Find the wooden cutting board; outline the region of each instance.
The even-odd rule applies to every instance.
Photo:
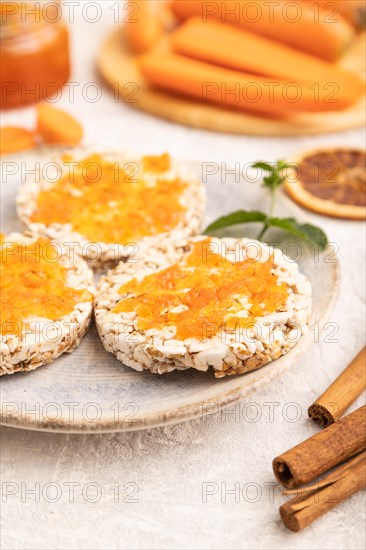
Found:
[[[124,39],[123,28],[120,27],[108,36],[102,47],[97,60],[97,66],[104,80],[114,89],[114,93],[118,94],[124,103],[152,114],[173,121],[193,127],[238,134],[275,136],[303,135],[333,132],[364,126],[366,122],[366,94],[360,101],[350,108],[344,111],[313,114],[309,113],[293,116],[289,119],[278,119],[261,116],[252,115],[202,103],[198,101],[175,95],[155,89],[149,86],[139,72],[135,62],[135,58],[129,51]],[[356,42],[340,62],[342,66],[365,76],[365,33],[358,37]]]

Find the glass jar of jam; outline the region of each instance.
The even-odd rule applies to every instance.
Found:
[[[60,2],[55,1],[51,2],[4,1],[0,3],[1,26],[0,53],[1,59],[1,90],[0,105],[1,109],[6,109],[24,106],[57,96],[70,75],[69,42],[68,30],[62,18]]]

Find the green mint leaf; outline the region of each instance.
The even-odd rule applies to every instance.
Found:
[[[266,187],[272,188],[277,187],[281,185],[285,179],[284,177],[280,177],[277,173],[274,173],[269,176],[263,178],[263,186]]]
[[[204,231],[204,233],[210,232],[210,231],[244,223],[257,222],[266,222],[268,216],[262,212],[258,211],[248,211],[240,210],[219,218],[210,224]]]
[[[260,168],[265,171],[270,173],[269,175],[263,177],[263,186],[273,191],[278,187],[282,185],[286,178],[286,175],[283,175],[283,170],[291,166],[283,160],[279,160],[275,164],[271,165],[262,161],[260,161],[252,165],[253,168]]]
[[[291,163],[286,163],[285,161],[281,160],[280,159],[277,163],[277,166],[279,170],[283,170],[292,166]]]
[[[319,246],[321,250],[325,249],[328,243],[328,239],[326,235],[322,229],[316,226],[309,224],[301,224],[297,222],[294,218],[269,218],[268,223],[269,226],[276,227],[283,229],[297,236],[302,239],[306,240]]]
[[[302,230],[307,236],[308,240],[318,245],[321,250],[325,250],[329,242],[326,233],[320,228],[311,224],[303,224],[300,226]]]
[[[270,164],[260,161],[258,162],[253,164],[252,166],[253,168],[257,168],[261,169],[265,171],[269,171],[269,172],[273,171],[273,166],[270,165]]]

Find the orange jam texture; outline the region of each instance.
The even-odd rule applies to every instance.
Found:
[[[134,278],[119,289],[120,294],[129,296],[119,301],[113,312],[137,312],[139,330],[158,329],[168,326],[177,326],[176,338],[180,339],[193,338],[201,339],[214,335],[221,330],[245,329],[254,326],[256,317],[273,313],[286,304],[288,293],[287,284],[279,284],[276,276],[271,273],[274,264],[271,260],[264,262],[249,260],[234,263],[226,259],[219,253],[206,253],[211,238],[195,243],[192,251],[180,262],[158,272],[147,276],[140,283]],[[249,304],[248,309],[237,299],[247,298]],[[178,306],[185,306],[184,311],[171,311]],[[240,315],[246,308],[249,316],[244,317]]]
[[[74,230],[94,242],[116,243],[123,244],[134,242],[146,236],[171,230],[179,223],[186,209],[180,203],[180,198],[187,184],[178,178],[170,181],[157,177],[158,172],[164,173],[171,166],[168,154],[157,157],[145,157],[138,169],[130,162],[124,167],[119,163],[106,161],[101,155],[93,154],[76,165],[73,179],[69,174],[64,174],[51,189],[42,191],[38,197],[36,208],[30,220],[48,225],[54,223],[71,224]],[[70,157],[65,157],[64,162],[70,162]]]
[[[26,321],[33,317],[40,317],[55,321],[72,312],[76,304],[91,300],[92,296],[88,291],[74,289],[67,286],[67,269],[55,260],[59,254],[54,245],[45,239],[39,239],[31,244],[19,243],[7,243],[2,246],[1,251],[0,276],[0,302],[1,334],[11,334],[20,335],[23,328],[27,328]],[[3,234],[0,240],[1,245],[4,241]]]
[[[158,173],[162,173],[170,170],[171,166],[170,156],[166,153],[159,156],[144,156],[142,160],[143,169],[148,172]]]

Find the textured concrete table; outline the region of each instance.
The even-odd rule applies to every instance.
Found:
[[[293,369],[245,401],[217,415],[179,425],[136,433],[94,436],[60,435],[2,428],[1,449],[2,513],[1,548],[8,549],[288,549],[360,549],[365,547],[364,516],[364,495],[357,494],[298,535],[287,531],[279,520],[278,509],[285,499],[274,482],[270,464],[274,456],[314,433],[317,429],[306,418],[306,408],[364,344],[364,240],[362,224],[328,219],[308,214],[308,219],[325,227],[332,241],[338,244],[343,271],[341,295],[329,329]],[[75,66],[73,81],[77,83],[74,101],[69,108],[82,120],[86,130],[86,141],[141,151],[159,152],[167,150],[181,158],[244,164],[261,158],[269,161],[284,157],[305,147],[327,144],[362,145],[364,137],[360,130],[337,135],[298,139],[267,139],[221,135],[188,129],[146,116],[114,101],[107,89],[100,89],[102,96],[96,103],[85,100],[85,94],[94,97],[91,82],[99,82],[93,71],[93,60],[103,35],[113,23],[113,2],[100,2],[102,13],[99,23],[83,21],[80,6],[75,9],[75,22],[72,26]],[[21,115],[7,114],[3,122],[17,122],[20,116],[30,123],[34,115],[31,110]],[[59,103],[66,106],[68,97],[63,97]],[[89,20],[94,16],[90,7]]]

